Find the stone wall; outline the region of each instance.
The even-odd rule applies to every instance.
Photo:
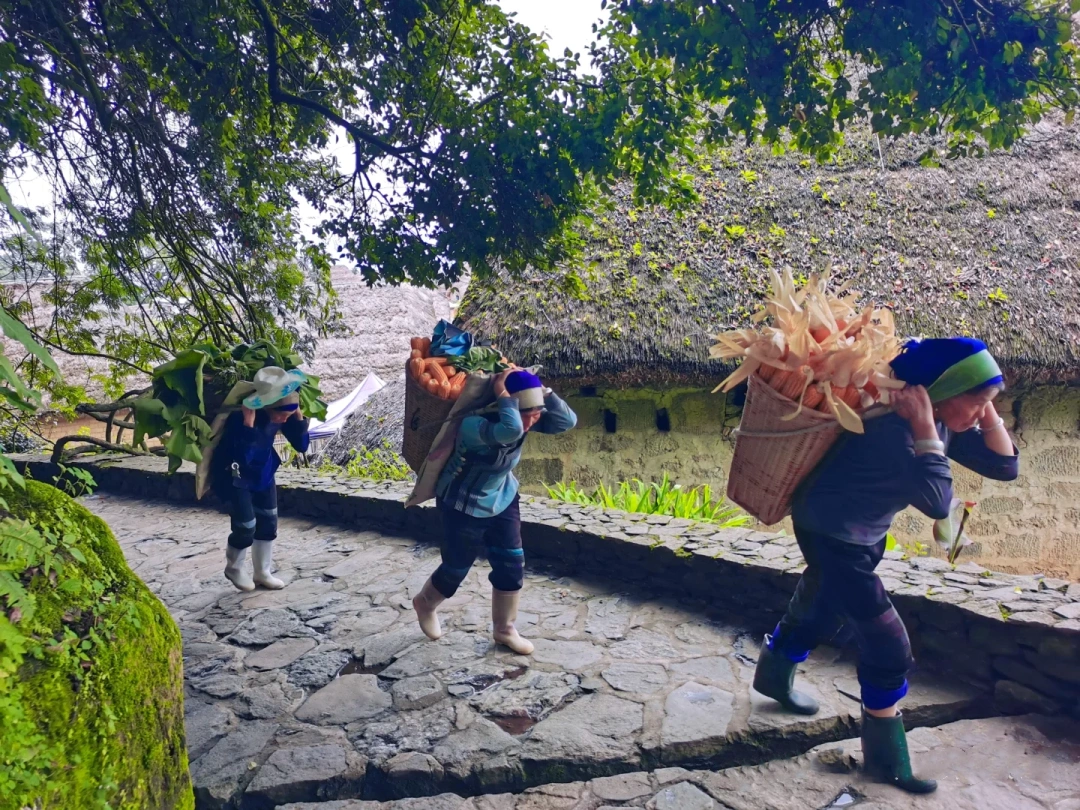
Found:
[[[646,389],[581,394],[588,389],[574,389],[563,394],[579,418],[575,430],[554,436],[536,434],[525,443],[518,475],[526,491],[543,495],[545,482],[572,481],[591,487],[602,481],[606,484],[630,479],[659,480],[666,471],[675,482],[687,485],[707,484],[720,494],[724,491],[733,448],[729,433],[739,422],[739,409],[722,395],[699,390],[654,391]]]
[[[920,665],[952,673],[992,694],[998,710],[1010,713],[1036,711],[1049,714],[1068,712],[1080,718],[1080,584],[1059,579],[992,572],[971,561],[955,566],[934,558],[905,559],[899,552],[887,552],[878,572],[908,626]],[[526,495],[522,503],[522,535],[527,557],[569,574],[603,577],[612,572],[737,616],[741,625],[763,633],[773,628],[794,588],[804,564],[793,537],[741,529],[720,531],[705,523],[575,506]],[[322,477],[301,470],[279,472],[279,503],[283,514],[311,516],[322,521],[376,527],[435,543],[442,528],[432,505],[403,510],[409,485]],[[175,476],[166,476],[164,460],[142,457],[75,463],[91,472],[102,489],[132,497],[193,501],[193,472],[188,464]],[[38,481],[52,480],[57,470],[41,456],[12,457]]]
[[[578,388],[564,394],[580,418],[576,430],[556,436],[535,435],[526,442],[519,473],[525,491],[544,495],[543,482],[574,480],[585,486],[637,478],[656,481],[666,472],[674,481],[689,486],[709,484],[717,494],[724,492],[733,449],[729,433],[738,423],[738,409],[722,396],[698,390],[597,392],[585,397]],[[1059,387],[1042,387],[1001,401],[999,407],[1022,452],[1021,475],[1017,482],[989,482],[954,464],[957,496],[979,502],[968,530],[975,543],[962,557],[1007,573],[1038,573],[1080,581],[1080,389]],[[931,537],[931,521],[912,509],[899,514],[892,531],[908,549],[921,543],[930,556],[941,556]]]

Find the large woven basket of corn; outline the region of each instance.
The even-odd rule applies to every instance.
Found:
[[[739,427],[736,432],[736,443],[728,481],[727,495],[731,500],[766,525],[774,525],[789,514],[793,495],[799,485],[822,459],[843,431],[833,414],[805,408],[792,418],[797,403],[779,393],[757,375],[748,377],[748,389]]]
[[[455,405],[455,400],[445,399],[428,391],[408,373],[406,373],[405,415],[402,449],[402,456],[414,472],[418,472],[426,459],[433,443]]]

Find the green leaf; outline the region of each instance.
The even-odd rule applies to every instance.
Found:
[[[191,410],[201,415],[205,414],[205,405],[203,396],[204,384],[204,371],[208,358],[207,352],[196,349],[190,349],[179,354],[171,361],[155,368],[153,374],[154,380],[179,395],[181,401]]]
[[[2,183],[0,186],[0,204],[3,204],[8,213],[25,231],[39,242],[41,242],[40,236],[37,233],[30,222],[14,204],[9,193]]]
[[[5,455],[0,454],[0,478],[5,478],[15,485],[20,488],[25,488],[25,479],[19,472],[12,461]]]
[[[0,307],[0,326],[7,337],[18,342],[47,368],[57,376],[61,377],[59,369],[48,351],[36,341],[29,331],[22,323],[7,312],[4,308]]]

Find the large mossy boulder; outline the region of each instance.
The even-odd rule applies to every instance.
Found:
[[[3,492],[7,507],[0,522],[0,808],[40,808],[44,810],[188,810],[194,807],[184,738],[181,639],[177,627],[161,603],[130,570],[114,537],[104,522],[57,488],[28,480],[25,487]]]

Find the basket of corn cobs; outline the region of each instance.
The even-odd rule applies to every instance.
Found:
[[[413,470],[419,473],[437,436],[455,411],[470,410],[487,403],[482,400],[491,398],[489,374],[510,368],[505,358],[493,347],[473,346],[471,336],[443,321],[436,329],[434,338],[412,337],[410,355],[406,368],[406,397],[402,456]]]
[[[782,275],[772,271],[772,291],[755,319],[758,326],[721,333],[709,353],[713,358],[741,360],[739,367],[713,391],[726,391],[746,380],[747,394],[739,426],[728,485],[727,497],[768,526],[788,516],[794,491],[820,461],[843,432],[863,433],[863,419],[885,412],[890,391],[905,385],[892,377],[889,363],[899,351],[891,309],[860,308],[857,297],[842,287],[830,293],[827,280],[815,275],[799,288],[787,270]]]

